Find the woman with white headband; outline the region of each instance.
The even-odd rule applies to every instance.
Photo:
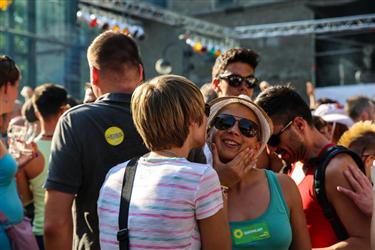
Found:
[[[227,195],[228,213],[230,224],[233,249],[311,249],[311,247],[299,192],[295,184],[288,176],[267,170],[254,168],[256,159],[265,146],[273,130],[272,122],[262,109],[245,96],[229,97],[217,98],[210,103],[211,110],[208,121],[209,126],[207,143],[212,151],[212,162],[219,175],[220,180]]]

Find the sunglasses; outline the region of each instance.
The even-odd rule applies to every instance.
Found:
[[[211,128],[213,125],[216,129],[221,130],[226,130],[232,128],[236,123],[238,120],[238,127],[241,133],[242,134],[247,137],[253,137],[257,135],[258,133],[258,125],[254,122],[250,120],[243,118],[242,118],[227,114],[221,114],[214,118],[213,122],[211,124]]]
[[[248,86],[250,88],[255,88],[258,82],[258,80],[254,75],[250,75],[246,77],[243,77],[239,75],[235,74],[231,74],[229,75],[223,75],[219,76],[219,78],[227,81],[229,85],[233,87],[237,87],[241,86],[244,81]]]
[[[283,132],[290,127],[293,122],[293,120],[292,120],[288,123],[276,134],[271,135],[271,136],[267,143],[269,146],[276,147],[280,144],[280,137]]]

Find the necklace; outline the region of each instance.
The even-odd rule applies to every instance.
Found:
[[[46,134],[42,134],[42,138],[45,139],[52,139],[53,138],[53,134],[51,135]]]

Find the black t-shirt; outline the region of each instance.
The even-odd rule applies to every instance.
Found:
[[[131,95],[120,93],[111,93],[103,96],[93,103],[80,105],[69,110],[60,119],[52,142],[52,146],[48,177],[46,183],[45,188],[76,195],[73,210],[73,221],[75,226],[73,240],[73,249],[100,249],[99,240],[97,210],[97,201],[100,189],[107,173],[111,168],[118,164],[126,161],[133,157],[145,154],[147,150],[133,123],[130,110],[130,103]]]

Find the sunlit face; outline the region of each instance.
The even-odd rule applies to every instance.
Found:
[[[235,124],[231,128],[224,130],[220,130],[212,127],[209,132],[209,141],[215,143],[219,156],[220,160],[223,162],[228,162],[230,161],[243,150],[246,148],[254,149],[257,152],[260,146],[257,136],[251,137],[247,137],[242,134],[238,125],[238,119]],[[255,114],[250,109],[245,106],[241,104],[235,103],[237,104],[231,104],[227,106],[218,113],[218,115],[225,114],[232,115],[239,119],[244,118],[249,120],[257,124],[259,129],[259,123]]]
[[[14,85],[10,84],[8,86],[8,98],[9,98],[8,100],[13,103],[15,102],[18,96],[19,82],[19,80],[17,80]]]
[[[375,159],[375,155],[374,150],[366,150],[366,151],[362,153],[361,157],[365,167],[365,173],[367,177],[371,180],[371,170],[373,163],[373,162]]]
[[[222,79],[220,79],[218,84],[217,91],[219,97],[228,96],[237,96],[241,94],[247,95],[247,96],[251,97],[253,94],[254,90],[253,88],[249,88],[247,84],[243,82],[241,86],[235,87],[230,86],[226,80]],[[251,75],[254,75],[255,71],[253,67],[246,63],[240,62],[235,62],[228,65],[225,70],[222,74],[225,75],[235,74],[243,77],[247,77]]]
[[[0,109],[1,113],[7,113],[12,112],[14,105],[15,102],[18,96],[19,80],[17,80],[13,85],[9,83],[8,83],[1,88],[1,98],[2,98],[7,101],[6,102],[2,101],[0,105],[1,107]],[[6,88],[6,92],[5,90]]]
[[[300,160],[302,160],[305,151],[305,147],[303,143],[302,137],[294,128],[294,123],[295,125],[294,119],[290,126],[283,131],[279,136],[281,142],[276,146],[272,146],[268,145],[268,148],[273,151],[282,159],[287,163],[291,164]],[[273,135],[278,134],[284,128],[286,124],[283,124],[272,119],[274,124],[274,130]]]

